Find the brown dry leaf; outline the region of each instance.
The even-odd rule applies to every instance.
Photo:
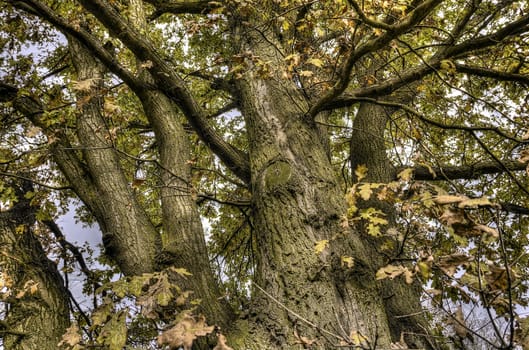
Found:
[[[98,79],[92,78],[83,80],[79,81],[75,81],[73,84],[73,89],[77,91],[80,91],[87,92],[91,90],[97,80]]]
[[[193,316],[186,314],[179,322],[169,329],[161,333],[157,338],[157,342],[159,346],[167,345],[171,348],[177,348],[181,346],[185,350],[190,350],[193,344],[194,340],[200,336],[204,336],[214,331],[215,326],[207,326],[203,316],[199,316],[197,321]]]
[[[529,148],[524,148],[526,149],[521,150],[519,156],[518,161],[522,163],[526,163],[529,162]]]
[[[469,199],[469,198],[465,196],[449,195],[437,195],[432,198],[433,202],[439,205],[452,204],[460,203],[464,201]]]
[[[489,235],[495,238],[497,238],[499,237],[499,233],[497,229],[481,224],[476,224],[474,227],[475,230],[480,231]]]
[[[445,273],[449,276],[453,276],[460,265],[464,265],[468,263],[473,260],[473,258],[465,254],[456,253],[451,255],[443,256],[439,257],[438,265],[444,273]]]
[[[464,213],[464,211],[460,210],[456,210],[449,208],[445,210],[439,218],[440,221],[446,225],[451,226],[455,224],[461,224],[466,223],[466,219]]]
[[[485,275],[485,279],[487,283],[492,290],[506,290],[509,285],[509,278],[510,276],[511,284],[519,277],[517,273],[511,269],[509,269],[509,276],[507,274],[507,270],[502,266],[497,266],[492,263],[487,263],[489,271]]]
[[[462,338],[466,338],[468,335],[468,328],[466,324],[461,306],[459,306],[454,315],[454,319],[452,322],[453,327],[455,332],[458,336]]]
[[[376,279],[379,280],[387,278],[394,279],[394,278],[399,276],[404,273],[408,270],[406,267],[402,266],[397,266],[389,264],[384,267],[380,268],[376,273]]]
[[[215,350],[233,350],[233,348],[229,347],[226,343],[226,338],[223,334],[219,333],[217,336],[217,345],[212,349]]]
[[[79,333],[79,330],[76,324],[72,324],[66,331],[66,333],[62,336],[62,340],[58,344],[59,347],[64,345],[73,346],[74,346],[80,343],[81,339],[81,337]]]

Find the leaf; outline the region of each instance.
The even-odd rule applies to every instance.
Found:
[[[353,258],[349,256],[342,256],[341,259],[341,265],[342,267],[347,266],[348,268],[352,268],[354,265],[354,258]]]
[[[74,346],[80,343],[81,339],[81,335],[80,335],[78,326],[74,322],[66,331],[64,335],[63,333],[62,339],[58,344],[59,347],[64,345],[73,346]]]
[[[401,180],[402,181],[409,181],[412,179],[413,173],[414,172],[413,168],[407,168],[398,173],[397,178]]]
[[[427,262],[423,261],[419,261],[416,266],[416,268],[424,279],[428,279],[430,277],[431,267]]]
[[[319,254],[323,252],[328,245],[329,241],[327,240],[320,240],[315,243],[315,247],[314,248],[317,254]]]
[[[349,336],[350,341],[356,346],[354,347],[365,347],[369,345],[368,339],[360,333],[355,330],[352,330]]]
[[[91,79],[87,79],[79,81],[75,81],[72,88],[77,91],[84,92],[88,92],[95,86],[95,82],[98,80],[94,78],[89,78]]]
[[[167,345],[171,348],[175,349],[181,346],[185,350],[190,350],[193,344],[194,340],[200,336],[204,336],[210,333],[214,330],[214,326],[207,326],[204,317],[199,317],[197,322],[194,317],[188,314],[186,314],[179,322],[169,329],[161,333],[157,338],[157,342],[159,346]]]
[[[324,64],[322,60],[317,58],[311,58],[306,61],[307,64],[311,64],[319,68],[321,68]]]
[[[310,77],[314,75],[314,72],[306,70],[303,70],[299,72],[299,75],[302,77]]]
[[[170,270],[180,275],[181,277],[192,276],[192,273],[188,272],[185,268],[179,268],[171,267]]]
[[[106,323],[97,339],[100,342],[104,345],[106,345],[108,350],[122,350],[126,344],[127,338],[127,332],[126,317],[127,313],[124,311],[120,311],[119,313],[113,314],[110,320]]]
[[[437,195],[432,198],[433,202],[439,205],[454,204],[464,202],[462,201],[468,200],[468,197],[460,195]]]
[[[455,333],[460,337],[464,339],[468,336],[468,328],[466,324],[461,306],[460,305],[454,314],[454,319],[452,322],[452,324],[454,328]]]
[[[444,256],[439,257],[438,265],[444,273],[451,277],[455,274],[456,271],[459,266],[467,264],[473,260],[473,258],[465,254],[455,253],[455,254]]]
[[[361,184],[359,187],[359,192],[358,192],[361,198],[366,201],[371,197],[371,195],[373,192],[371,188],[371,184],[367,183],[365,184]]]
[[[466,199],[460,202],[459,201],[458,207],[461,208],[469,208],[490,207],[496,207],[496,205],[491,202],[487,197],[482,197],[478,198]]]
[[[393,279],[399,276],[404,273],[408,270],[406,267],[402,266],[397,266],[390,264],[383,267],[381,268],[377,271],[375,276],[377,280],[386,279],[386,278]]]
[[[357,166],[354,172],[357,178],[358,183],[359,182],[366,177],[368,170],[367,166],[365,164],[361,164]]]
[[[109,97],[106,97],[104,101],[104,106],[103,108],[105,113],[109,115],[111,115],[116,114],[120,112],[120,108],[119,105],[117,105],[114,99]]]
[[[522,163],[526,163],[529,162],[529,148],[524,148],[526,149],[521,150],[519,154],[518,161]]]
[[[489,227],[489,226],[481,224],[476,224],[473,228],[478,231],[482,232],[491,236],[495,238],[499,238],[499,233],[497,229]]]

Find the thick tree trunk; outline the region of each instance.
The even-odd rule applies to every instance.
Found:
[[[360,164],[366,166],[368,170],[366,177],[361,181],[377,183],[387,183],[395,179],[395,170],[391,165],[386,152],[386,141],[384,136],[389,118],[394,113],[395,109],[367,103],[361,103],[354,120],[350,149],[351,168],[355,170]],[[413,285],[406,284],[401,277],[394,280],[384,280],[379,283],[380,293],[383,297],[390,328],[391,336],[394,342],[398,342],[403,337],[409,347],[427,349],[436,347],[428,334],[428,324],[422,310],[420,299],[421,291],[420,282],[416,281]],[[359,204],[360,207],[374,207],[384,212],[389,223],[388,227],[396,225],[396,216],[395,209],[391,204],[375,200],[370,200]],[[378,266],[383,266],[389,262],[381,259],[380,255],[375,255],[372,262]],[[378,239],[372,238],[372,244],[379,246],[385,243],[388,238]],[[396,241],[395,254],[400,246]],[[402,97],[408,100],[412,97]],[[403,258],[395,255],[393,258]]]
[[[88,86],[87,90],[79,90],[78,95],[79,114],[77,120],[77,135],[79,139],[81,151],[89,169],[102,207],[103,241],[107,254],[116,261],[124,275],[134,275],[155,271],[155,258],[160,246],[158,234],[145,212],[136,199],[120,165],[120,161],[113,144],[113,138],[102,114],[102,109],[104,101],[102,94],[103,71],[102,67],[82,45],[71,38],[70,43],[71,47],[70,52],[77,74],[77,80]]]
[[[359,235],[340,226],[340,220],[346,210],[336,175],[328,158],[325,145],[315,124],[305,119],[304,112],[308,109],[307,103],[295,88],[269,79],[261,79],[249,73],[239,84],[242,99],[242,107],[249,133],[255,234],[258,248],[254,293],[254,314],[251,324],[272,348],[290,349],[302,341],[300,337],[316,340],[316,348],[333,349],[352,334],[359,335],[354,340],[367,344],[390,347],[390,334],[383,301],[378,295],[370,255],[376,253],[363,243]],[[342,266],[341,257],[352,256],[356,263],[354,268]],[[321,254],[315,251],[315,244],[325,239],[329,245]]]
[[[6,317],[2,323],[3,346],[7,350],[55,350],[69,324],[69,311],[68,304],[69,296],[55,264],[48,259],[32,228],[35,223],[34,213],[36,208],[30,206],[29,200],[24,198],[24,194],[32,189],[30,185],[26,184],[18,189],[19,201],[9,210],[5,212],[0,212],[0,263],[2,267],[2,279],[12,293],[6,300],[7,306]],[[31,290],[31,286],[35,286],[37,290]]]

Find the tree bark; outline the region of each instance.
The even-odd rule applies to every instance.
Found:
[[[395,170],[391,165],[386,153],[386,143],[384,135],[390,116],[397,110],[379,105],[366,103],[361,103],[354,120],[350,146],[350,156],[352,172],[359,166],[363,165],[367,167],[366,177],[361,181],[377,183],[388,183],[395,179]],[[412,348],[422,348],[429,349],[435,347],[429,336],[428,324],[422,312],[422,307],[420,302],[421,290],[420,284],[417,280],[413,285],[407,285],[401,277],[394,280],[382,280],[379,284],[380,294],[383,298],[390,329],[391,337],[394,343],[402,339]],[[396,215],[394,207],[390,203],[374,200],[370,200],[359,204],[362,208],[373,207],[382,211],[389,222],[388,227],[396,226]],[[379,267],[386,265],[390,261],[384,261],[379,253],[373,256],[372,264]],[[370,238],[371,243],[378,247],[387,242],[387,238],[378,239]],[[400,244],[395,242],[395,254]],[[409,100],[412,96],[406,96],[402,97]]]
[[[69,324],[69,309],[68,305],[69,295],[55,264],[48,259],[33,230],[35,223],[35,212],[36,208],[31,206],[28,199],[24,198],[24,194],[32,189],[30,184],[26,183],[16,189],[19,200],[12,208],[4,212],[0,212],[0,244],[1,250],[0,259],[3,281],[12,280],[13,284],[7,288],[13,292],[6,299],[7,306],[6,316],[2,323],[3,345],[6,350],[55,350]],[[37,287],[33,294],[29,287],[33,285]]]
[[[155,258],[160,246],[159,237],[151,221],[136,199],[120,165],[120,161],[113,144],[113,136],[109,131],[102,114],[104,99],[102,90],[103,76],[103,67],[86,49],[74,39],[70,38],[70,54],[77,73],[77,81],[82,82],[89,82],[87,91],[79,90],[77,96],[79,110],[77,120],[77,134],[80,144],[81,151],[89,169],[98,195],[98,199],[102,207],[103,241],[107,255],[115,260],[125,275],[133,275],[155,271]]]

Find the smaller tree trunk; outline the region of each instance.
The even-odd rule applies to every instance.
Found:
[[[29,200],[24,198],[23,194],[32,189],[30,185],[25,184],[22,188],[18,188],[19,201],[10,210],[0,213],[0,260],[3,282],[12,281],[10,289],[12,293],[6,298],[7,310],[3,324],[4,328],[3,332],[4,350],[54,350],[58,348],[58,344],[69,325],[69,309],[68,304],[69,296],[55,264],[48,259],[40,243],[32,230],[35,220],[34,214],[35,208],[30,206]]]

